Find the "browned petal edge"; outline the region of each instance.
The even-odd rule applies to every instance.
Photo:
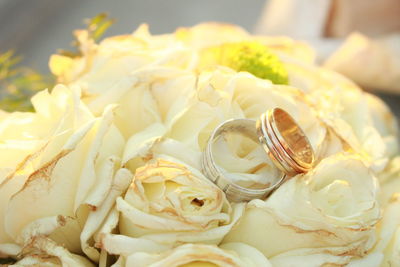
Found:
[[[145,155],[140,158],[143,160],[146,164],[146,162],[152,160],[154,157],[153,147],[159,143],[160,143],[165,139],[162,137],[158,137],[153,140],[149,146],[149,147]],[[126,168],[130,170],[131,171],[128,166],[128,162],[134,158],[131,158],[120,167],[122,168]],[[140,157],[140,155],[137,155],[137,157]],[[136,173],[136,170],[135,171]]]
[[[87,207],[88,205],[89,210],[94,212],[97,211],[97,206],[91,204],[87,204],[86,202]]]
[[[185,233],[191,233],[195,234],[196,233],[200,233],[209,230],[208,227],[210,224],[214,222],[215,221],[212,221],[205,225],[196,223],[193,223],[189,221],[183,216],[174,211],[173,214],[171,211],[170,213],[176,217],[172,220],[183,222],[182,223],[196,227],[198,229],[182,230],[165,230],[164,233],[166,232]],[[144,225],[135,223],[134,221],[129,221],[131,226],[132,225],[133,225],[138,228],[147,230],[149,229],[151,230],[155,228],[150,228]],[[221,226],[219,223],[217,227]],[[182,244],[187,244],[184,242],[182,242]],[[167,212],[168,214],[170,212],[168,210]]]
[[[146,152],[146,156],[145,154],[141,159],[145,162],[152,160],[154,157],[154,155],[150,150],[147,154]]]
[[[335,238],[339,238],[336,234],[327,230],[322,229],[312,230],[305,230],[295,226],[281,223],[278,219],[275,219],[276,223],[282,227],[286,227],[290,229],[295,231],[295,232],[300,234],[307,233],[315,234],[325,236],[334,236]],[[325,253],[330,254],[336,256],[344,256],[359,257],[364,255],[368,253],[368,251],[363,250],[358,246],[355,247],[347,251],[340,253],[335,253],[330,250],[324,250]],[[361,229],[362,232],[366,229]],[[344,265],[338,265],[341,266],[346,266]],[[353,229],[351,230],[355,230],[357,229]],[[347,229],[349,228],[344,228]]]
[[[138,168],[137,168],[134,176],[133,181],[130,186],[131,190],[144,201],[146,201],[146,197],[140,192],[136,183],[139,183],[147,177],[149,177],[147,173],[148,169],[165,167],[166,168],[171,168],[176,169],[176,175],[182,175],[187,177],[193,181],[199,180],[192,173],[192,172],[183,165],[179,163],[174,162],[162,159],[158,159],[154,162],[148,163]],[[187,224],[200,226],[198,230],[190,230],[190,232],[201,232],[207,229],[208,227],[214,221],[212,221],[205,225],[190,222],[187,218],[181,215],[175,210],[168,207],[162,210],[162,211],[172,215],[176,217],[176,219]],[[219,189],[215,192],[217,192],[215,202],[218,203],[222,202],[223,198],[223,192]],[[145,229],[149,229],[145,226],[136,224],[134,222],[130,222],[140,228]],[[164,175],[160,172],[154,172],[150,175]],[[219,209],[220,205],[214,205],[213,210]],[[148,153],[152,153],[151,151]]]
[[[106,250],[107,252],[107,254],[113,255],[115,255],[111,253],[105,249],[104,242],[103,240],[106,234],[107,233],[99,233],[99,241],[94,243],[94,247],[99,249],[102,250]]]
[[[353,256],[351,257],[358,256],[362,256],[366,254],[366,251],[365,250],[361,250],[357,247],[355,247],[350,250],[337,254],[337,256]]]
[[[190,176],[190,174],[191,174],[187,168],[182,165],[181,164],[162,159],[158,159],[154,162],[148,163],[143,166],[136,169],[135,177],[136,176],[141,180],[145,180],[139,178],[143,177],[147,178],[147,173],[148,169],[159,168],[163,167],[171,169],[171,168],[175,169],[179,171],[179,175],[183,175]],[[155,174],[159,174],[161,175],[163,173],[154,172],[153,175]]]
[[[40,254],[36,253],[32,253],[25,255],[18,260],[20,260],[24,257],[27,256],[38,259],[38,261],[43,262],[52,259],[57,258],[57,257],[49,255]],[[32,267],[39,267],[41,266],[40,263],[39,264],[29,265]],[[7,264],[5,265],[0,265],[0,267],[7,266],[8,266]]]
[[[76,219],[70,216],[58,215],[57,216],[57,221],[58,225],[57,229],[60,227],[64,227],[67,223],[68,220],[74,220]],[[30,240],[29,243],[23,248],[27,247],[32,246],[32,244],[36,242],[36,240],[40,238],[41,239],[46,238],[50,235],[53,233],[51,233],[48,235],[42,234],[35,236],[30,237],[29,240]]]
[[[140,197],[142,201],[146,201],[147,200],[144,194],[142,194],[139,190],[137,185],[136,184],[138,181],[135,180],[135,176],[134,176],[132,181],[129,187],[130,188],[131,188],[136,195]]]
[[[41,248],[41,246],[45,240],[49,242],[51,246],[57,246],[65,248],[64,246],[56,243],[54,241],[43,235],[40,235],[32,237],[29,243],[25,245],[23,249],[18,256],[19,260],[27,256],[39,258],[37,259],[42,260],[46,260],[54,258],[57,259],[59,258],[57,256],[48,254],[46,251]]]
[[[292,228],[294,230],[298,233],[314,233],[312,232],[326,236],[333,236],[337,238],[339,237],[334,233],[324,229],[310,230],[301,229],[301,228],[293,226],[294,225],[287,225],[283,223],[278,220],[276,220],[277,222],[280,226]],[[358,228],[345,227],[345,226],[339,228],[341,228],[349,231],[358,232],[362,232],[370,230],[374,227],[375,227],[378,222],[379,222],[381,218],[379,218],[369,225],[368,227]],[[374,206],[370,209],[373,209],[374,208],[376,204],[374,204]],[[271,215],[271,212],[266,210],[264,210],[270,213]]]
[[[65,226],[67,222],[66,217],[62,215],[58,215],[57,217],[57,221],[60,226]],[[72,217],[67,217],[70,218]]]
[[[29,243],[24,246],[22,250],[16,258],[21,259],[26,256],[37,258],[40,260],[46,260],[52,258],[56,257],[55,256],[39,254],[35,249],[40,251],[43,252],[43,251],[36,247],[35,248],[34,244],[38,238],[43,239],[48,237],[45,235],[41,235],[37,236],[34,236],[29,239]],[[66,225],[67,221],[67,219],[73,219],[72,217],[68,216],[57,215],[57,220],[58,224],[62,227]],[[0,258],[6,258],[10,256],[3,254],[0,251]],[[0,263],[0,267],[5,266],[9,266],[7,265],[1,265]]]
[[[107,250],[105,245],[104,244],[104,240],[106,235],[110,235],[110,234],[106,233],[100,233],[99,236],[99,241],[97,242],[95,242],[94,247],[99,249],[100,250],[104,250],[108,253],[106,254],[113,255],[119,255],[121,254],[116,254],[112,253],[108,250]],[[112,235],[114,234],[111,234],[111,236]]]
[[[37,179],[41,178],[45,180],[49,181],[53,170],[60,159],[61,159],[70,153],[74,149],[66,149],[57,154],[53,159],[31,174],[27,180],[24,184],[21,190],[16,193],[15,195],[22,191],[27,187],[28,187],[31,182]]]
[[[208,230],[210,224],[211,224],[216,220],[213,220],[206,224],[198,223],[194,223],[190,221],[184,216],[183,216],[177,212],[177,211],[172,208],[167,208],[161,211],[164,211],[178,218],[176,219],[178,220],[185,223],[189,225],[196,226],[198,229],[189,230],[189,232],[202,232],[206,230]],[[217,225],[220,226],[220,224]]]
[[[138,180],[145,180],[141,177],[147,177],[146,173],[148,169],[165,167],[166,168],[172,168],[177,170],[177,176],[180,175],[188,177],[191,181],[196,181],[194,182],[200,181],[199,178],[196,178],[189,169],[187,169],[184,165],[166,160],[162,159],[157,159],[157,161],[153,163],[145,164],[144,166],[137,168],[133,181]],[[218,203],[222,200],[223,196],[222,191],[220,190],[216,190],[217,194],[216,203]],[[131,187],[136,193],[140,193],[134,183],[133,184],[132,182]],[[155,172],[151,175],[154,175],[158,174],[162,177],[162,173],[159,173]],[[217,205],[214,207],[217,208]],[[171,179],[174,178],[173,176]]]
[[[36,158],[42,153],[47,146],[48,146],[49,142],[48,142],[39,149],[38,150],[31,154],[26,156],[17,166],[12,173],[9,174],[1,184],[0,182],[0,187],[2,186],[15,176],[16,174],[25,168],[27,163]]]
[[[208,223],[204,225],[204,224],[193,223],[187,219],[183,216],[179,214],[175,211],[171,209],[163,209],[167,211],[165,212],[177,217],[173,220],[182,222],[188,225],[196,226],[197,228],[198,229],[183,230],[173,231],[171,230],[170,232],[192,233],[200,233],[209,230],[209,225],[213,223],[215,220]],[[144,225],[138,224],[133,221],[130,221],[130,224],[141,229],[154,229],[148,227]],[[215,227],[220,227],[222,223],[220,223]],[[187,243],[183,243],[181,244],[185,244]],[[226,225],[228,224],[223,224]]]
[[[343,226],[338,227],[341,228],[349,231],[356,232],[361,232],[368,231],[375,227],[381,220],[382,218],[382,216],[381,211],[379,217],[373,220],[369,220],[369,225],[367,226],[361,227],[361,225],[360,224],[360,228],[355,228]],[[364,210],[365,213],[372,210],[377,207],[377,202],[375,201],[372,207],[366,210]],[[323,212],[319,209],[315,209],[319,211],[318,212],[322,213],[322,216],[326,217],[324,218],[329,218],[327,215],[323,214]],[[335,226],[336,227],[337,229],[337,226]]]
[[[277,224],[283,227],[289,228],[297,233],[301,233],[299,234],[306,233],[313,233],[318,235],[327,236],[333,236],[337,238],[339,237],[334,233],[324,229],[308,230],[303,229],[289,224],[289,225],[282,222],[275,216],[273,215],[271,210],[267,209],[261,209],[264,211],[270,214],[274,219]],[[252,208],[258,208],[256,207],[249,207]]]
[[[38,235],[32,237],[27,244],[26,243],[22,249],[22,250],[18,256],[18,258],[22,258],[30,254],[37,254],[37,251],[43,252],[42,250],[36,247],[35,248],[35,243],[39,242],[36,240],[40,240],[44,238],[48,239],[47,238],[45,235]],[[36,253],[35,251],[36,249]]]

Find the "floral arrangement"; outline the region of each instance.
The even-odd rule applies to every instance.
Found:
[[[170,34],[152,35],[144,24],[132,34],[107,38],[98,43],[89,30],[76,31],[78,54],[54,54],[50,59],[49,66],[58,83],[52,90],[39,91],[30,99],[35,112],[0,111],[0,259],[11,266],[206,266],[400,266],[400,162],[396,120],[386,105],[378,98],[363,91],[345,77],[315,65],[313,50],[304,43],[284,37],[254,36],[233,25],[207,23],[188,28],[181,28]],[[257,119],[265,110],[280,106],[297,121],[307,135],[316,155],[317,162],[310,172],[291,177],[267,198],[238,203],[228,201],[224,193],[201,172],[201,157],[210,134],[223,121],[234,118]],[[224,171],[233,175],[237,184],[251,186],[268,183],[276,179],[276,170],[260,146],[239,136],[232,136],[217,143],[216,159]]]

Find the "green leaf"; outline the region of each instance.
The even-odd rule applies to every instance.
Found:
[[[54,82],[52,77],[43,75],[31,69],[24,67],[19,67],[18,64],[21,60],[21,57],[15,55],[13,51],[8,51],[4,53],[0,53],[0,108],[7,111],[34,111],[30,101],[31,96],[32,96],[39,91],[53,86]]]
[[[0,109],[8,111],[33,111],[33,108],[30,102],[30,98],[37,92],[46,88],[51,89],[55,83],[54,78],[55,77],[43,75],[29,68],[17,66],[21,61],[21,57],[15,55],[14,51],[8,51],[4,53],[0,53]],[[86,28],[89,34],[89,38],[98,41],[103,36],[106,31],[114,22],[106,13],[101,13],[90,19],[85,20]],[[74,51],[61,51],[60,54],[70,57],[82,56],[79,50],[79,43],[77,39],[75,39],[74,44],[77,49]]]
[[[109,17],[107,13],[101,13],[90,19],[83,20],[86,26],[85,30],[88,32],[89,38],[97,42],[102,38],[107,30],[114,24],[115,20]],[[76,50],[72,51],[66,50],[59,50],[58,54],[65,56],[73,58],[82,56],[81,52],[79,51],[80,43],[76,36],[72,43]]]
[[[85,21],[86,26],[87,24],[87,29],[89,33],[89,37],[96,41],[100,40],[101,38],[112,24],[114,24],[114,19],[109,18],[108,14],[106,13],[100,13],[94,17]]]

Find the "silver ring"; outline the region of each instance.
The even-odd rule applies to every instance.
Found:
[[[227,199],[233,202],[240,202],[266,198],[270,194],[284,182],[289,177],[297,174],[306,172],[312,168],[314,160],[314,153],[310,144],[305,134],[290,115],[279,107],[262,114],[257,122],[249,119],[234,119],[228,120],[217,126],[211,135],[205,149],[202,159],[202,170],[205,176],[213,182],[226,193]],[[272,185],[262,189],[252,189],[240,186],[236,184],[229,178],[229,174],[224,173],[216,163],[213,156],[213,146],[216,140],[222,135],[228,132],[238,132],[256,142],[261,143],[264,149],[275,165],[280,170],[282,174],[279,180]]]

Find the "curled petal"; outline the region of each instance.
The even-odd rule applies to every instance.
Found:
[[[259,200],[254,200],[249,203],[244,215],[240,221],[225,238],[223,242],[245,242],[254,246],[268,256],[272,256],[299,248],[326,248],[324,252],[328,252],[330,247],[343,249],[340,255],[344,253],[350,256],[357,257],[363,256],[373,247],[376,240],[375,226],[380,218],[380,210],[376,197],[378,188],[376,179],[365,165],[355,156],[338,154],[322,160],[315,169],[305,175],[299,175],[287,181],[265,201]]]
[[[215,265],[224,267],[233,266],[262,266],[269,267],[273,265],[256,249],[248,245],[241,243],[229,243],[231,244],[226,244],[220,248],[212,245],[196,244],[188,244],[180,246],[162,253],[134,253],[127,257],[126,260],[125,266],[152,266],[156,267],[159,266],[202,266],[203,263],[204,266]]]

